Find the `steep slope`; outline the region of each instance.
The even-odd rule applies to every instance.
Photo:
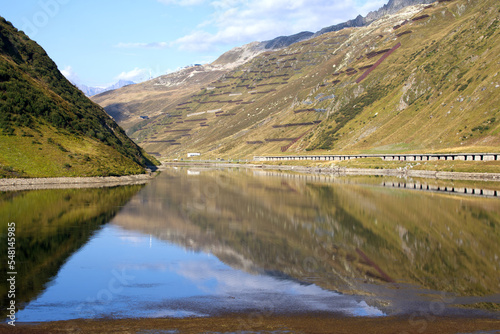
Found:
[[[290,154],[309,151],[320,153],[467,151],[497,151],[500,144],[500,92],[498,79],[500,46],[498,28],[499,16],[498,3],[493,0],[441,0],[430,5],[409,6],[396,14],[385,16],[364,27],[345,29],[324,34],[277,51],[266,51],[200,89],[200,85],[184,90],[184,97],[168,100],[160,112],[128,129],[130,135],[148,151],[170,158],[182,157],[188,152],[201,152],[205,157],[246,158],[263,154]],[[135,110],[143,110],[143,104],[136,104]]]
[[[378,10],[371,12],[365,17],[359,16],[352,20],[324,28],[317,32],[303,32],[289,36],[281,36],[268,41],[250,43],[241,47],[237,47],[223,54],[211,64],[188,67],[170,74],[162,76],[151,81],[106,94],[104,90],[92,94],[92,100],[99,104],[116,120],[126,129],[132,128],[146,118],[159,115],[176,104],[178,100],[198,89],[220,78],[231,70],[251,60],[260,53],[284,48],[296,43],[331,32],[353,27],[361,27],[385,15],[394,13],[405,7],[416,4],[432,2],[432,0],[389,0],[389,2]]]
[[[151,163],[140,148],[130,140],[119,126],[98,106],[90,101],[63,76],[42,48],[0,17],[0,177],[19,176],[35,177],[56,176],[83,176],[135,174],[144,172],[144,167]]]
[[[261,52],[281,49],[296,43],[331,32],[353,27],[362,27],[386,15],[394,13],[407,6],[432,2],[432,0],[389,0],[389,2],[378,10],[368,13],[366,17],[359,16],[354,19],[338,24],[324,28],[315,33],[306,31],[289,36],[280,36],[268,41],[250,43],[244,46],[235,48],[225,53],[211,64],[188,67],[174,73],[162,76],[154,80],[108,94],[103,94],[110,89],[102,90],[86,87],[78,87],[88,96],[92,96],[93,101],[98,103],[115,119],[126,129],[135,125],[145,118],[157,115],[163,110],[170,108],[179,98],[221,77],[230,70],[252,59]]]

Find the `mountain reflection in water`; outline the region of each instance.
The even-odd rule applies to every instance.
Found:
[[[329,183],[277,177],[262,177],[251,171],[204,171],[198,175],[189,175],[184,171],[168,170],[120,213],[120,218],[116,223],[125,228],[148,233],[191,249],[202,250],[212,253],[231,266],[250,272],[266,272],[315,283],[329,289],[346,293],[364,293],[364,283],[405,283],[428,289],[451,292],[464,296],[483,296],[500,292],[499,260],[500,220],[500,201],[496,199],[438,194],[387,188],[357,184],[354,178],[348,183]],[[368,177],[369,183],[379,178]]]
[[[337,312],[350,315],[371,315],[396,314],[430,307],[430,301],[438,300],[440,313],[480,312],[455,307],[460,304],[484,308],[498,307],[499,281],[500,200],[496,199],[412,191],[380,187],[383,178],[372,177],[332,179],[333,183],[285,176],[267,176],[252,170],[168,169],[149,184],[61,268],[58,275],[40,297],[32,301],[18,316],[25,321],[37,321],[106,316],[120,317],[203,316],[226,312],[303,312],[308,311]]]
[[[3,248],[7,243],[7,222],[16,222],[16,245],[15,267],[18,274],[16,278],[16,305],[22,308],[24,304],[37,296],[43,291],[70,256],[86,243],[100,227],[110,221],[113,216],[143,187],[143,185],[90,189],[63,189],[8,192],[0,192],[0,219],[3,223],[0,228],[0,234]],[[5,275],[8,271],[6,257],[2,256],[2,260],[0,264],[0,303],[1,309],[5,311],[9,302]]]

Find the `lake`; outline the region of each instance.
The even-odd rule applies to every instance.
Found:
[[[17,305],[22,306],[17,315],[20,322],[34,322],[83,318],[110,318],[211,316],[228,313],[253,312],[263,316],[273,314],[318,312],[349,316],[382,316],[423,312],[435,315],[498,315],[500,286],[500,199],[491,197],[461,195],[429,191],[401,189],[402,184],[428,183],[435,184],[436,180],[411,180],[377,177],[340,177],[291,174],[244,169],[169,168],[147,185],[92,189],[41,190],[0,193],[1,243],[6,246],[7,222],[16,222]],[[469,184],[449,181],[448,187],[499,187],[494,184]],[[6,308],[8,287],[3,276],[0,286],[2,309]],[[7,274],[6,261],[2,260],[2,276]]]

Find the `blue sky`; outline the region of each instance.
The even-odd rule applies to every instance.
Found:
[[[317,31],[324,27],[342,22],[381,7],[388,0],[93,0],[0,0],[0,14],[42,46],[66,76],[76,82],[92,86],[106,86],[122,79],[138,82],[167,73],[192,64],[212,62],[221,54],[235,47],[255,41],[262,41],[303,31]]]

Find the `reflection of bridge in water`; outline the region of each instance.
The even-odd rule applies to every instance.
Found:
[[[383,182],[383,186],[387,187],[400,188],[414,190],[418,190],[438,192],[444,192],[458,194],[478,195],[483,196],[488,196],[499,197],[499,192],[496,190],[491,190],[478,188],[466,187],[443,186],[433,185],[417,182]]]
[[[496,190],[480,188],[472,186],[467,187],[465,186],[443,185],[430,184],[430,183],[423,181],[402,180],[400,181],[383,181],[380,183],[364,183],[343,178],[341,179],[335,176],[329,175],[292,174],[280,172],[266,171],[257,171],[253,174],[260,175],[287,178],[295,178],[309,181],[335,183],[348,184],[368,185],[373,186],[379,186],[411,190],[426,191],[454,194],[472,195],[490,197],[500,197],[500,191]]]

